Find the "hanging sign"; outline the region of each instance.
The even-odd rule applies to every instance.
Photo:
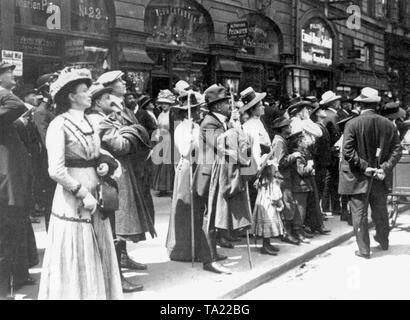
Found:
[[[323,66],[331,66],[333,62],[333,41],[331,33],[325,25],[320,19],[315,18],[309,21],[301,31],[302,43],[301,58],[304,63]]]
[[[14,75],[19,77],[23,75],[23,52],[6,50],[2,50],[2,61],[5,62],[15,65],[16,67],[14,70]]]
[[[248,35],[248,25],[247,21],[241,21],[237,22],[227,23],[227,36],[229,41],[232,41],[246,38]]]

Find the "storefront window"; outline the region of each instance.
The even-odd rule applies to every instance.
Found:
[[[110,59],[109,50],[104,44],[92,42],[87,40],[81,39],[71,39],[65,41],[65,53],[66,63],[71,66],[82,68],[87,68],[91,70],[93,78],[95,79],[97,78],[110,67],[111,63]]]
[[[279,36],[273,27],[272,22],[262,16],[258,14],[250,14],[246,16],[246,21],[248,25],[248,34],[245,39],[237,41],[237,45],[241,47],[240,51],[247,54],[251,54],[261,56],[265,58],[270,58],[274,60],[279,60]]]
[[[176,0],[172,1],[164,0],[153,0],[146,10],[145,19],[145,29],[151,36],[147,39],[150,41],[173,45],[199,47],[204,48],[209,44],[210,29],[210,25],[207,20],[205,11],[192,1],[184,0]]]
[[[28,25],[33,25],[37,26],[46,27],[49,29],[61,29],[61,8],[62,0],[36,0],[15,0],[15,22]]]
[[[79,31],[83,32],[101,34],[107,34],[109,30],[109,17],[106,5],[104,0],[71,0],[71,29],[75,31]]]
[[[314,18],[307,23],[303,28],[301,32],[301,58],[302,62],[308,64],[328,67],[332,65],[333,61],[333,38],[331,32],[322,20],[318,18]]]

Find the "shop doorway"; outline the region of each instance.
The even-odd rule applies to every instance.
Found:
[[[152,98],[154,98],[155,99],[157,97],[160,90],[169,89],[171,86],[169,77],[163,77],[153,76],[152,79],[152,91],[151,89],[152,94]]]
[[[329,71],[317,70],[313,70],[315,71],[311,71],[311,77],[310,86],[311,92],[310,94],[320,98],[325,92],[331,90],[332,88],[332,73]]]

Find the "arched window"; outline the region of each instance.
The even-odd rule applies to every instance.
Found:
[[[200,48],[205,48],[208,44],[213,31],[212,23],[208,13],[201,6],[190,0],[154,0],[146,7],[145,20],[145,31],[150,34],[149,41],[178,46],[188,46]]]
[[[333,63],[333,48],[334,42],[331,30],[323,20],[319,18],[313,18],[304,25],[301,31],[301,61],[306,64],[330,67]]]
[[[259,14],[249,14],[245,16],[248,26],[248,34],[246,38],[241,41],[240,45],[243,53],[256,55],[274,60],[279,60],[279,56],[281,43],[281,35],[277,26],[270,20]]]

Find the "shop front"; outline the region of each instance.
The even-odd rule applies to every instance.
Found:
[[[288,95],[313,95],[319,97],[325,92],[333,89],[334,83],[334,72],[333,72],[335,53],[337,46],[335,42],[336,37],[332,27],[324,18],[318,17],[311,17],[307,19],[302,18],[300,35],[298,41],[299,47],[298,65],[286,67],[286,75],[287,91]]]
[[[283,38],[279,27],[270,18],[258,13],[250,13],[242,17],[241,23],[247,28],[247,33],[243,32],[241,36],[235,42],[237,63],[241,68],[241,74],[239,82],[239,92],[250,86],[257,91],[267,91],[269,94],[268,99],[276,100],[279,98],[281,91],[280,72],[283,66],[280,60],[280,56],[283,49]]]
[[[212,71],[213,61],[209,49],[209,44],[213,38],[213,25],[212,20],[208,12],[200,5],[197,2],[189,0],[176,0],[172,1],[164,0],[152,0],[145,9],[145,31],[148,35],[146,42],[147,53],[154,63],[152,71],[151,92],[154,97],[158,94],[159,90],[172,88],[177,81],[184,80],[202,90],[203,90],[213,82]]]
[[[23,52],[23,75],[22,80],[26,83],[34,84],[38,76],[58,70],[65,66],[86,67],[92,71],[93,77],[97,77],[111,66],[111,45],[109,32],[112,22],[111,10],[107,5],[109,1],[99,0],[68,0],[36,1],[12,0],[13,4],[8,10],[12,9],[14,30],[13,37],[13,50]]]

